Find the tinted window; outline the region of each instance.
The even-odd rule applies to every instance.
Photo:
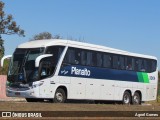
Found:
[[[92,51],[92,66],[97,66],[98,59],[97,58],[97,53]]]
[[[47,48],[46,53],[47,54],[53,54],[52,61],[56,64],[57,63],[59,59],[61,54],[63,53],[61,52],[65,49],[64,48],[63,46],[51,46]]]
[[[108,54],[104,54],[103,57],[103,67],[110,68],[111,68],[111,60],[112,60],[110,55]]]
[[[87,57],[86,64],[88,66],[92,66],[92,53],[89,51],[85,52],[87,53]]]
[[[126,57],[126,70],[133,70],[133,66],[132,57]]]
[[[64,59],[63,63],[71,64],[75,64],[76,63],[75,58],[75,50],[71,48],[70,47],[67,51],[67,52]]]
[[[157,67],[157,61],[153,60],[152,60],[151,65],[151,72],[152,72],[156,71]]]
[[[82,50],[81,53],[81,65],[86,65],[87,58],[87,54],[86,51]]]
[[[144,72],[151,72],[155,71],[157,67],[157,63],[156,60],[153,60],[142,58],[128,56],[124,56],[116,54],[106,53],[94,51],[87,50],[83,49],[75,48],[70,48],[68,49],[63,62],[64,63],[74,64],[86,66],[101,67],[113,69],[124,70]]]
[[[97,65],[98,67],[102,67],[102,62],[103,62],[102,58],[102,54],[101,53],[97,53],[96,60],[97,58]]]
[[[119,67],[121,70],[125,69],[125,57],[124,56],[120,56],[119,59]]]
[[[114,69],[118,69],[119,64],[118,57],[117,55],[113,55],[113,67]]]

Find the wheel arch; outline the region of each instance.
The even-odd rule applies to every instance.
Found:
[[[56,90],[60,88],[63,89],[66,95],[66,98],[68,98],[68,91],[66,86],[62,85],[61,85],[59,86],[58,86]]]

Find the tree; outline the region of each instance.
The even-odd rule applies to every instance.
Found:
[[[32,39],[30,40],[38,40],[51,39],[61,39],[61,37],[62,36],[58,35],[53,36],[51,33],[47,32],[44,32],[34,35]]]
[[[7,15],[5,14],[4,9],[4,5],[5,5],[1,0],[0,3],[0,59],[3,57],[5,49],[4,48],[4,40],[3,40],[1,35],[6,34],[4,35],[9,35],[16,34],[20,36],[23,36],[24,38],[24,30],[20,29],[20,26],[18,25],[17,24],[13,19],[12,15],[11,14]]]
[[[160,83],[160,70],[158,73],[158,78]]]

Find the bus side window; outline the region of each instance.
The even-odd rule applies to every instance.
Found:
[[[92,66],[92,53],[89,51],[87,51],[87,58],[86,65],[88,66]]]
[[[103,54],[103,67],[107,68],[111,68],[111,60],[112,60],[110,55],[108,54]]]
[[[141,58],[139,60],[139,71],[144,72],[145,72],[144,60]]]
[[[132,58],[130,57],[126,57],[126,70],[133,70]]]
[[[156,60],[152,60],[151,65],[151,72],[155,72],[157,68],[157,61]]]
[[[151,60],[147,59],[147,72],[150,73],[151,73]]]
[[[124,56],[120,56],[119,59],[119,66],[120,70],[124,70],[125,68],[125,61]]]
[[[135,71],[139,71],[138,68],[138,66],[139,62],[137,58],[135,58],[135,66],[134,67]]]
[[[52,54],[53,55],[52,59],[53,58],[51,61],[56,65],[60,57],[60,55],[61,55],[64,48],[63,46],[49,46],[46,51],[46,54]]]
[[[135,70],[135,59],[136,58],[132,57],[132,70],[136,71]]]
[[[98,67],[102,67],[102,54],[101,53],[97,53],[96,60],[97,58],[97,65]]]
[[[80,62],[81,60],[81,65],[84,65],[82,66],[86,65],[87,57],[86,51],[82,50],[81,51],[81,58]]]
[[[97,65],[97,53],[93,51],[92,52],[92,66],[96,67]]]
[[[80,62],[81,60],[81,54],[80,49],[75,49],[75,64],[78,65],[82,62]]]
[[[63,64],[67,64],[65,65],[70,64],[75,64],[75,50],[71,48],[68,48],[67,52],[63,61]]]
[[[40,65],[40,70],[39,68],[40,75],[40,79],[43,79],[48,77],[51,76],[54,72],[55,67],[52,61],[53,58],[51,57],[47,58],[45,58],[41,60]]]
[[[113,69],[118,69],[119,63],[118,59],[118,55],[113,55]]]
[[[148,70],[148,63],[146,59],[143,60],[144,71],[147,72]]]

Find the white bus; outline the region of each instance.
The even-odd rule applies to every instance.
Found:
[[[79,42],[66,40],[58,40],[54,39],[52,40],[42,40],[30,41],[26,43],[19,45],[14,52],[11,58],[8,74],[6,88],[6,95],[9,97],[21,97],[26,98],[27,101],[30,102],[47,99],[52,100],[56,103],[61,103],[66,102],[67,99],[82,100],[86,100],[105,101],[109,100],[116,101],[121,101],[125,104],[141,104],[141,102],[146,101],[156,100],[157,94],[158,72],[157,61],[156,57],[146,55],[138,54],[120,50],[102,46]],[[3,63],[4,57],[1,62]]]

